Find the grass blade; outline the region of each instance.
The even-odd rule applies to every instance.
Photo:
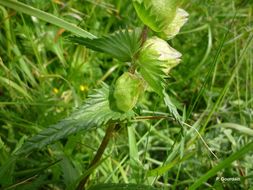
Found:
[[[136,184],[100,184],[96,185],[90,188],[90,190],[117,190],[121,189],[128,190],[158,190],[157,188],[153,188],[152,186]]]
[[[17,1],[7,0],[0,0],[0,5],[13,9],[19,12],[20,12],[33,16],[57,26],[69,31],[79,36],[92,39],[93,38],[97,38],[94,35],[78,27],[73,24],[68,22],[53,15],[40,10]]]
[[[25,97],[30,100],[32,100],[32,98],[28,93],[26,90],[26,89],[23,88],[11,80],[0,76],[0,82],[7,87],[10,87],[14,89]]]
[[[246,145],[238,151],[231,155],[227,158],[221,162],[216,166],[214,167],[201,177],[192,185],[190,186],[189,190],[193,190],[197,188],[202,184],[208,180],[211,177],[215,175],[216,175],[217,172],[229,166],[233,161],[237,160],[243,156],[245,154],[249,153],[253,148],[253,141]]]
[[[253,130],[248,127],[238,124],[234,123],[221,123],[213,126],[214,128],[218,127],[229,128],[233,129],[245,135],[253,136]]]

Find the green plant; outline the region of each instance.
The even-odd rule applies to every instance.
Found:
[[[0,83],[0,186],[7,189],[83,189],[83,185],[88,189],[155,189],[151,186],[175,189],[216,187],[223,188],[247,188],[252,184],[251,175],[251,156],[249,152],[252,147],[250,139],[252,133],[251,126],[252,87],[251,66],[252,29],[249,24],[245,28],[244,24],[250,23],[250,8],[244,7],[245,2],[238,4],[233,1],[220,1],[220,8],[208,1],[178,1],[170,0],[158,1],[133,0],[133,6],[129,6],[129,1],[105,0],[80,2],[71,0],[66,4],[61,1],[27,1],[32,7],[17,1],[0,0],[1,7],[0,38]],[[215,180],[215,176],[222,176],[240,176],[241,183],[227,184]],[[188,14],[182,9],[181,5],[191,12],[191,20],[179,38],[174,38],[188,18]],[[239,23],[236,18],[249,18]],[[171,69],[180,63],[180,59],[184,59],[176,69]],[[238,7],[238,14],[231,15],[227,12],[237,12]],[[33,17],[18,13],[23,12]]]
[[[61,139],[79,131],[85,129],[86,131],[94,126],[110,125],[121,125],[133,117],[134,113],[132,110],[135,106],[141,93],[145,88],[144,80],[152,87],[155,92],[162,96],[166,93],[164,87],[164,79],[172,67],[179,63],[180,54],[167,45],[166,41],[158,38],[153,38],[146,41],[147,37],[148,28],[144,27],[142,33],[137,32],[137,29],[132,30],[122,30],[112,35],[100,38],[88,39],[94,37],[87,32],[83,31],[89,38],[73,37],[69,40],[81,44],[96,51],[101,51],[110,54],[121,61],[129,61],[130,65],[129,72],[126,72],[116,80],[115,86],[110,89],[105,83],[103,88],[96,91],[86,102],[84,106],[80,108],[68,118],[63,120],[59,123],[41,132],[26,142],[15,154],[19,155],[28,153],[37,148],[41,148],[48,144]],[[160,32],[169,26],[176,14],[174,11],[167,15],[167,8],[160,16],[160,9],[167,7],[166,2],[161,4],[153,2],[149,5],[146,1],[144,5],[135,6],[137,11],[144,23],[151,27],[152,29],[156,29],[151,22],[153,22],[150,18],[154,15],[158,20],[162,20],[166,19],[159,31]],[[28,11],[27,13],[43,19],[51,19],[51,22],[59,26],[63,26],[76,34],[82,34],[81,30],[57,18],[44,13],[40,11],[37,12],[25,5],[14,1],[8,1],[6,2],[0,2],[4,5],[15,9],[19,11]],[[105,149],[108,142],[103,141],[97,153],[101,155],[95,158],[90,167],[97,163]],[[80,183],[77,189],[81,190],[88,180],[85,177]],[[151,9],[147,13],[143,14],[139,12],[139,8],[146,8],[146,6]],[[114,130],[107,130],[105,138],[109,140]],[[177,6],[173,3],[167,6],[169,10],[176,10]],[[172,112],[177,120],[179,117],[176,111]],[[140,76],[137,76],[136,71],[140,69]],[[114,106],[117,109],[114,111]]]

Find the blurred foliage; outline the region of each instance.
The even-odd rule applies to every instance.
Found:
[[[242,57],[242,51],[250,40],[253,29],[253,8],[251,0],[190,0],[184,0],[181,6],[190,14],[189,20],[178,36],[168,43],[183,54],[182,61],[170,74],[166,81],[167,92],[186,122],[200,131],[205,141],[220,160],[213,157],[193,129],[186,126],[182,127],[172,119],[163,119],[169,112],[160,97],[153,92],[147,92],[142,98],[137,108],[138,116],[119,131],[113,138],[105,154],[105,159],[92,174],[89,186],[101,183],[132,183],[149,184],[166,189],[184,189],[188,187],[218,163],[237,151],[252,139],[250,133],[241,131],[245,128],[253,130],[253,61],[253,45],[249,46]],[[14,157],[13,153],[30,137],[67,116],[84,101],[92,89],[100,87],[102,81],[112,85],[123,70],[124,64],[109,56],[76,45],[66,40],[71,34],[50,24],[31,17],[0,6],[0,181],[1,187],[20,190],[45,189],[73,189],[89,164],[104,135],[103,127],[85,134],[79,133],[63,139],[43,149],[21,157]],[[130,1],[116,0],[86,0],[82,1],[72,0],[67,1],[59,0],[21,0],[27,4],[52,14],[77,25],[97,36],[110,34],[120,29],[131,28],[142,25],[136,14]],[[247,189],[253,186],[253,155],[250,151],[246,156],[232,163],[230,167],[220,171],[217,176],[226,178],[239,177],[240,182],[226,182],[216,181],[216,177],[211,178],[200,188],[235,189]],[[241,60],[241,66],[236,73],[235,77],[221,102],[209,118],[210,113],[231,76],[232,67]],[[165,165],[169,167],[162,175],[146,176],[148,171]],[[135,138],[136,143],[127,144],[127,140]],[[221,43],[223,47],[214,61]],[[222,123],[231,123],[227,127]],[[232,125],[239,124],[236,129]],[[207,77],[210,70],[212,75]],[[227,33],[226,40],[222,42]],[[198,96],[198,102],[194,103]]]

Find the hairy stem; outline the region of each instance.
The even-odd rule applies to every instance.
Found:
[[[106,131],[106,133],[99,147],[95,156],[89,165],[87,169],[89,169],[95,165],[99,162],[108,144],[111,138],[113,133],[116,129],[117,124],[114,123],[109,125]],[[88,174],[80,181],[78,187],[77,186],[76,190],[85,190],[85,186],[90,176],[90,174]]]
[[[148,27],[146,26],[144,26],[144,27],[141,34],[141,47],[142,47],[147,38],[148,31]]]
[[[140,36],[140,39],[141,43],[140,47],[142,47],[147,38],[148,31],[148,27],[146,26],[145,25]],[[136,68],[136,64],[132,64],[128,71],[129,72],[133,74],[135,73]],[[136,63],[134,62],[138,59],[139,53],[139,52],[137,52],[134,57],[133,59],[133,63]]]

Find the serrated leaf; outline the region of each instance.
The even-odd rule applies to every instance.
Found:
[[[157,37],[152,37],[148,39],[147,39],[143,45],[138,55],[138,64],[140,68],[140,71],[144,78],[149,84],[153,89],[156,92],[161,96],[163,96],[162,92],[164,88],[165,84],[165,79],[164,79],[171,69],[177,65],[180,61],[181,53],[180,53],[169,45],[166,41]]]
[[[164,30],[170,23],[173,19],[175,17],[176,9],[179,3],[179,0],[161,0],[157,1],[151,0],[134,0],[133,3],[135,9],[137,13],[137,14],[144,24],[151,28],[152,30],[156,32],[160,32]]]
[[[151,186],[138,184],[99,184],[94,186],[90,188],[88,189],[90,190],[160,190]]]
[[[165,78],[166,76],[163,70],[164,68],[159,61],[154,60],[154,61],[150,62],[152,61],[142,62],[140,65],[140,72],[143,77],[145,80],[151,87],[155,92],[161,96],[163,96],[163,91],[165,84]]]
[[[79,175],[77,168],[76,168],[68,157],[64,155],[62,158],[62,161],[60,163],[61,170],[62,172],[63,182],[65,183],[66,187],[70,186],[71,184],[76,183],[74,182],[78,179]]]
[[[176,107],[172,102],[168,94],[164,91],[163,90],[164,101],[166,106],[168,107],[169,111],[177,122],[181,123],[182,122],[181,119],[182,121],[180,114],[178,112]]]
[[[110,35],[99,38],[92,39],[79,37],[70,37],[69,40],[78,44],[83,45],[93,50],[101,52],[106,53],[119,60],[125,62],[131,61],[134,56],[139,49],[140,47],[140,30],[136,29],[137,30],[120,30]]]
[[[162,19],[158,17],[154,14],[151,6],[145,6],[143,2],[133,2],[134,7],[138,15],[142,21],[142,22],[148,26],[153,30],[157,32],[161,31],[165,24],[163,20]]]
[[[26,154],[36,149],[40,149],[49,144],[57,141],[68,136],[76,133],[81,131],[85,132],[89,130],[94,127],[99,127],[105,124],[110,121],[114,121],[123,120],[132,117],[134,114],[133,110],[125,113],[118,112],[111,109],[109,100],[110,96],[110,91],[109,86],[103,83],[101,89],[95,90],[93,94],[89,96],[85,104],[75,111],[67,118],[54,125],[53,125],[36,135],[26,142],[25,141],[24,145],[15,153],[19,155],[22,154]]]

